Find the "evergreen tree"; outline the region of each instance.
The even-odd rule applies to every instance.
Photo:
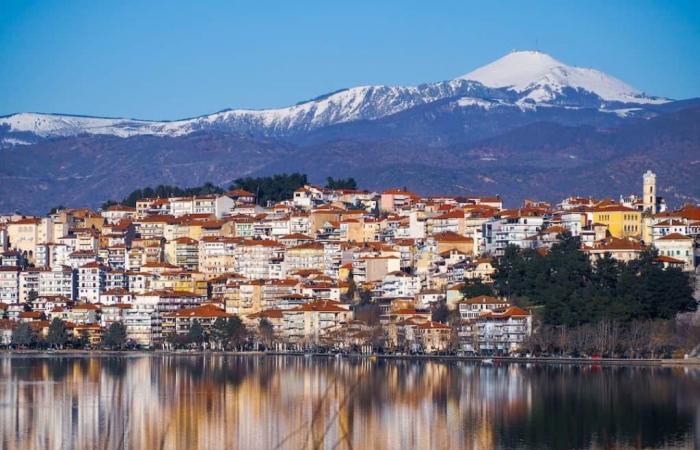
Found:
[[[193,320],[187,335],[188,342],[193,343],[198,345],[202,344],[205,340],[205,334],[204,330],[202,326],[198,320]]]
[[[547,254],[541,255],[534,251],[508,247],[504,255],[496,262],[495,285],[498,292],[511,298],[519,304],[542,307],[544,324],[574,326],[605,320],[627,322],[637,319],[647,320],[670,319],[680,312],[694,311],[697,304],[693,299],[687,274],[677,269],[665,269],[654,261],[656,256],[653,251],[644,251],[639,258],[628,263],[618,261],[606,255],[592,263],[587,255],[581,251],[579,240],[570,236],[563,236],[562,242],[554,245]]]
[[[258,327],[260,335],[263,341],[266,345],[270,345],[274,337],[274,329],[272,323],[266,318],[261,318]]]
[[[306,174],[295,173],[289,174],[284,173],[271,176],[254,178],[250,177],[236,179],[229,189],[233,189],[240,188],[256,194],[256,200],[258,204],[265,205],[269,202],[273,203],[292,198],[295,190],[309,183]]]
[[[127,331],[125,326],[120,322],[112,322],[103,336],[103,344],[106,348],[115,349],[121,349],[125,345],[127,337]]]
[[[357,184],[354,178],[351,177],[346,179],[341,178],[335,179],[332,177],[326,177],[326,183],[325,187],[329,189],[348,189],[357,190]]]
[[[431,319],[436,322],[440,322],[445,323],[448,321],[450,312],[445,301],[440,301],[433,305],[431,313]]]
[[[484,283],[482,280],[477,278],[478,279],[464,279],[464,286],[460,290],[461,294],[466,298],[471,298],[481,296],[491,296],[495,295],[495,293],[493,285]]]
[[[22,322],[14,329],[11,338],[11,344],[17,347],[24,348],[30,347],[32,345],[36,342],[36,337],[33,330],[29,324]]]
[[[78,345],[82,348],[87,349],[90,345],[90,337],[89,332],[85,329],[84,329],[80,331],[78,339]]]
[[[64,322],[60,318],[54,318],[49,326],[46,341],[50,346],[58,348],[62,348],[66,343],[68,339],[66,333],[66,327]]]
[[[241,319],[236,315],[234,315],[227,320],[226,325],[226,334],[230,344],[238,347],[244,343],[246,336],[246,329]]]

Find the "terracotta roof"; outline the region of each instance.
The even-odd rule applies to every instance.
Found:
[[[690,237],[679,233],[671,233],[669,234],[664,236],[657,239],[655,240],[694,240]]]
[[[681,260],[667,256],[663,255],[662,256],[658,256],[655,260],[656,262],[672,264],[685,264],[685,262]]]
[[[621,250],[642,251],[643,247],[639,241],[631,239],[624,239],[611,237],[605,241],[601,242],[592,249],[586,249],[589,251],[593,250],[614,251]]]
[[[520,317],[528,316],[531,314],[519,307],[515,306],[511,306],[502,311],[496,311],[485,314],[479,317],[501,318]]]
[[[164,317],[178,317],[195,318],[199,317],[206,318],[227,318],[233,316],[227,313],[222,309],[216,306],[209,304],[205,304],[195,307],[182,309],[172,312],[163,314]]]
[[[448,232],[439,233],[434,235],[434,240],[441,242],[456,242],[471,243],[473,242],[473,238],[461,235],[457,233],[448,231]]]
[[[339,302],[329,301],[317,301],[306,303],[292,309],[286,310],[289,312],[310,312],[314,311],[319,312],[349,312],[349,310],[345,308],[341,307]]]

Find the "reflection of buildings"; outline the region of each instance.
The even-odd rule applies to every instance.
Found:
[[[373,448],[494,448],[503,444],[505,430],[518,429],[523,423],[538,424],[531,416],[546,415],[543,398],[552,394],[546,370],[515,365],[490,367],[467,363],[448,363],[421,361],[376,361],[270,357],[129,355],[122,357],[0,357],[0,449],[63,448],[90,449],[98,448],[165,449],[221,448],[264,449],[283,444],[280,448]],[[673,399],[672,392],[698,388],[686,378],[679,389],[670,377],[651,387],[657,397]],[[618,378],[598,375],[587,397],[603,397],[622,382]],[[553,379],[564,388],[575,389],[585,375],[571,370]]]

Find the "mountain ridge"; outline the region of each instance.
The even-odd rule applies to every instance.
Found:
[[[643,95],[621,81],[595,70],[568,66],[544,53],[529,51],[511,53],[489,64],[454,79],[411,86],[368,85],[337,90],[288,107],[271,109],[227,109],[214,113],[187,119],[168,121],[34,113],[21,113],[0,117],[0,127],[5,127],[5,136],[15,133],[29,133],[41,138],[86,134],[108,134],[124,137],[136,135],[160,135],[179,136],[199,131],[235,131],[264,136],[286,136],[334,125],[361,120],[377,120],[422,105],[449,98],[468,98],[475,105],[486,107],[490,101],[499,101],[504,105],[525,109],[550,106],[577,107],[583,105],[609,111],[623,110],[629,114],[630,107],[663,104],[672,100]]]
[[[607,99],[582,87],[580,78],[561,79],[547,74],[575,73],[578,68],[567,66],[548,56],[534,53],[535,60],[544,59],[546,64],[535,64],[528,75],[503,73],[498,80],[477,74],[483,82],[457,79],[409,87],[365,86],[339,90],[286,108],[250,112],[231,109],[191,119],[170,122],[23,113],[0,119],[0,212],[43,212],[56,205],[98,207],[104,200],[120,198],[136,188],[157,184],[192,186],[211,181],[226,187],[234,178],[294,171],[306,172],[314,183],[329,177],[355,177],[363,188],[376,189],[403,185],[424,194],[500,194],[511,207],[527,196],[554,202],[570,194],[614,196],[638,191],[639,174],[650,168],[658,173],[660,190],[665,185],[671,201],[700,201],[700,185],[692,181],[700,168],[700,99],[674,100],[646,96],[624,85],[616,92],[600,91]],[[548,96],[533,98],[532,92],[549,85]],[[626,95],[635,97],[639,103],[619,102]],[[526,70],[508,62],[511,71]]]

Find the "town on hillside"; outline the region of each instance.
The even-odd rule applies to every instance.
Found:
[[[657,194],[656,176],[648,170],[640,181],[641,192],[614,200],[580,196],[566,198],[556,205],[527,200],[517,209],[506,209],[500,196],[420,196],[402,187],[374,193],[335,185],[321,187],[305,183],[287,191],[284,198],[260,198],[261,192],[240,187],[224,192],[159,197],[131,196],[131,204],[111,201],[99,210],[59,207],[43,217],[8,215],[0,218],[0,345],[13,348],[109,348],[305,351],[347,353],[365,353],[505,355],[554,352],[552,333],[567,327],[571,336],[595,336],[599,344],[574,337],[555,351],[583,355],[654,356],[675,351],[690,352],[697,332],[698,266],[700,259],[700,206],[688,204],[671,211]],[[655,332],[667,337],[663,346],[651,347]],[[679,325],[679,317],[686,317],[687,327]],[[659,319],[670,327],[659,331]],[[595,332],[615,328],[618,334]]]

